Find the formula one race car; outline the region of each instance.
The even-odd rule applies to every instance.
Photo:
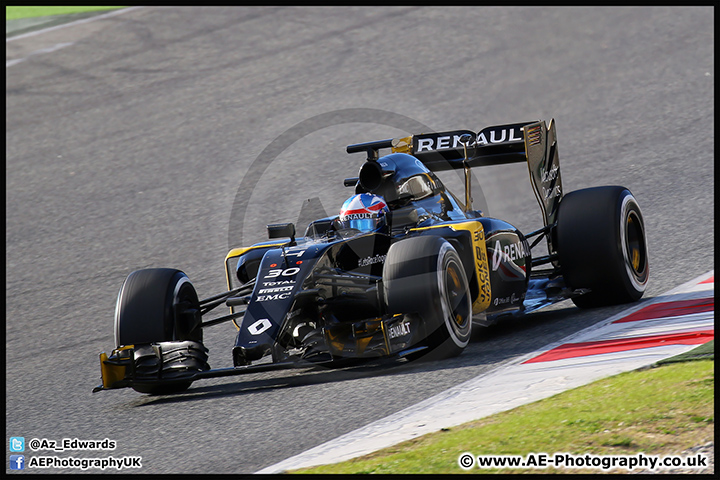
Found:
[[[478,132],[456,131],[417,135],[347,146],[347,153],[366,152],[367,158],[356,177],[343,180],[354,192],[337,216],[316,219],[298,239],[293,223],[267,225],[270,241],[231,250],[225,260],[228,290],[200,301],[193,286],[184,272],[174,269],[147,269],[131,272],[119,292],[115,314],[115,348],[110,356],[100,353],[102,382],[94,391],[130,386],[138,392],[161,394],[186,390],[194,380],[265,370],[313,365],[340,366],[377,357],[414,358],[433,352],[432,358],[459,355],[468,344],[473,325],[489,325],[505,317],[527,313],[568,298],[581,308],[637,301],[644,293],[648,280],[648,258],[643,217],[637,202],[628,189],[618,186],[595,187],[563,194],[554,122],[540,121],[489,127]],[[470,168],[526,161],[544,226],[526,235],[503,220],[486,217],[472,206]],[[234,368],[210,369],[202,329],[230,321],[237,329],[232,355]],[[447,190],[434,172],[461,168],[465,174],[464,199]],[[207,313],[221,304],[230,308],[229,315],[207,320]],[[548,250],[535,257],[531,252],[544,238]],[[388,155],[380,156],[380,149],[392,149]]]

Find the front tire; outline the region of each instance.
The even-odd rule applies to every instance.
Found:
[[[418,313],[426,330],[423,344],[429,347],[438,357],[451,357],[459,355],[469,343],[472,326],[472,308],[469,288],[462,262],[457,252],[448,241],[438,236],[422,236],[405,239],[393,244],[388,251],[383,270],[383,282],[384,296],[388,313],[397,314],[407,314]]]
[[[573,289],[587,288],[592,291],[572,299],[578,307],[588,308],[632,302],[641,298],[646,289],[649,276],[649,263],[644,220],[639,206],[635,198],[628,189],[618,186],[606,186],[585,189],[567,193],[560,202],[557,225],[557,248],[562,272],[568,286]]]
[[[196,291],[186,275],[180,270],[160,268],[133,271],[126,279],[118,295],[115,314],[115,342],[117,346],[134,345],[135,357],[133,388],[140,393],[162,394],[175,393],[188,389],[192,382],[188,378],[193,376],[196,372],[209,369],[207,362],[207,350],[202,343],[200,307]]]
[[[202,342],[202,331],[200,327],[199,303],[196,291],[186,275],[182,271],[164,268],[135,270],[126,279],[119,293],[115,313],[115,342],[118,347],[126,345],[178,340],[190,340]]]

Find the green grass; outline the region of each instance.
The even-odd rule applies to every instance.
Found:
[[[6,20],[57,15],[76,13],[81,13],[93,11],[116,9],[125,7],[111,6],[30,6],[26,7],[22,6],[6,6]]]
[[[469,452],[475,455],[526,455],[530,453],[545,453],[568,452],[573,454],[628,455],[642,452],[647,455],[671,455],[714,439],[714,362],[710,360],[697,360],[691,362],[667,364],[653,368],[625,373],[467,424],[426,435],[368,455],[342,463],[300,470],[296,473],[429,473],[434,474],[465,473],[457,464],[460,453]],[[558,473],[563,471],[548,469],[504,469],[501,473]],[[488,473],[494,471],[473,469],[467,473]],[[563,473],[584,473],[574,469]],[[586,473],[601,473],[598,469]]]
[[[658,365],[705,359],[706,360],[714,360],[714,339],[711,341],[699,346],[688,352],[657,362]]]

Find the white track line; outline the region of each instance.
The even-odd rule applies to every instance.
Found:
[[[55,26],[39,30],[33,31],[23,34],[6,38],[6,43],[33,36],[68,27],[86,23],[122,14],[145,7],[139,6],[116,10],[103,14]]]
[[[30,56],[46,53],[50,53],[61,49],[74,44],[74,41],[69,43],[63,43],[57,44],[51,47],[41,49],[31,52],[24,57],[18,59],[8,60],[6,62],[6,68],[20,63],[26,61]]]
[[[650,305],[668,300],[672,296],[674,301],[698,294],[714,296],[714,283],[700,284],[715,274],[711,271],[646,303],[640,304],[546,347],[518,358],[498,369],[465,382],[383,419],[371,423],[354,431],[256,472],[260,474],[277,473],[311,466],[336,463],[367,454],[425,434],[461,424],[530,403],[609,376],[639,368],[693,349],[698,345],[667,345],[535,363],[523,363],[559,346],[579,340],[606,339],[617,332],[618,325],[631,329],[632,324],[647,325],[642,322],[612,323]],[[693,321],[701,320],[701,328],[713,328],[714,311],[693,315]],[[686,320],[675,317],[680,325]]]

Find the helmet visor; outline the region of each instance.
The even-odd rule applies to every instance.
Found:
[[[367,218],[365,219],[361,219],[349,220],[345,222],[351,228],[365,232],[367,231],[371,231],[375,229],[377,225],[377,219]]]

